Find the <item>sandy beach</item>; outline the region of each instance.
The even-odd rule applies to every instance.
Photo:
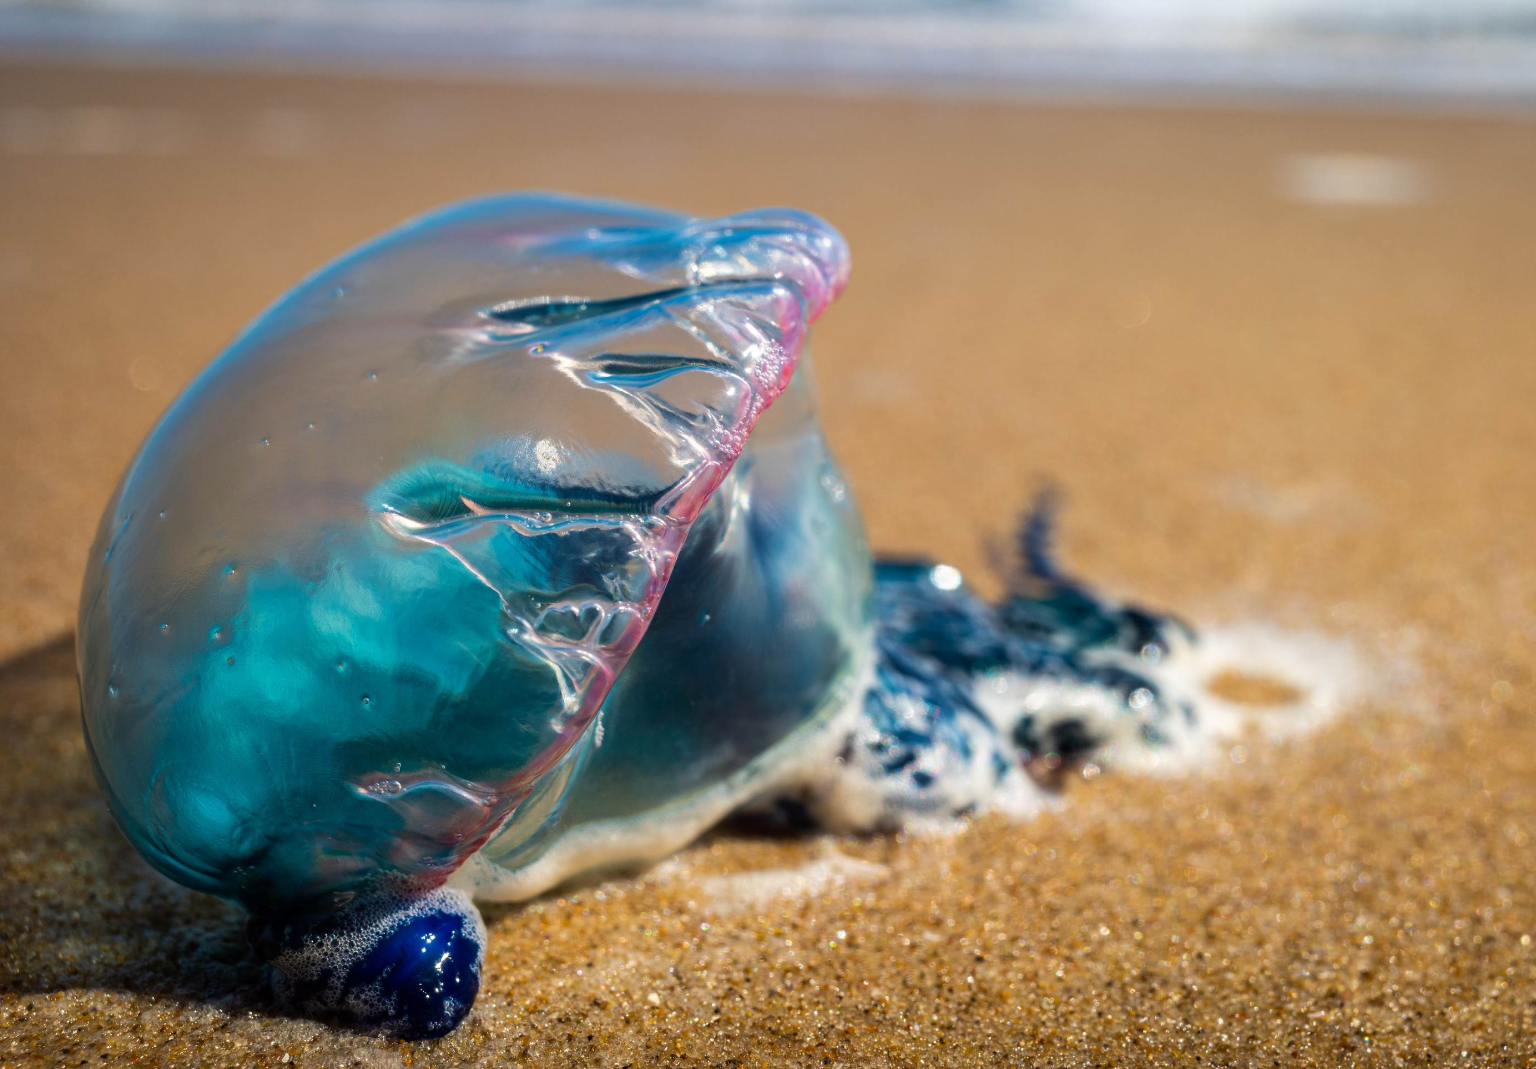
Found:
[[[0,1066],[1338,1066],[1536,1066],[1536,299],[1536,119],[1526,116],[898,99],[13,66],[0,68],[0,501],[0,727],[9,743],[0,812]],[[879,550],[935,554],[994,592],[999,547],[1034,490],[1051,483],[1065,495],[1060,545],[1069,567],[1108,589],[1213,626],[1262,619],[1347,640],[1380,672],[1365,698],[1326,727],[1286,742],[1248,738],[1205,774],[1171,778],[1113,772],[1069,783],[1060,809],[1019,825],[987,817],[952,835],[780,840],[718,833],[654,869],[490,911],[486,982],[470,1020],[443,1042],[409,1045],[284,1016],[271,1005],[236,908],[179,889],[148,870],[117,832],[93,781],[81,738],[72,635],[80,575],[100,511],[137,443],[183,384],[265,305],[314,267],[403,218],[473,193],[552,188],[718,214],[768,203],[806,207],[836,224],[854,249],[853,281],[812,339],[824,421]]]

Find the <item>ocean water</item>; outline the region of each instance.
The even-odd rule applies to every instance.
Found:
[[[1414,0],[1247,0],[547,0],[103,0],[84,0],[64,5],[37,0],[0,0],[0,54],[67,55],[127,61],[302,66],[465,75],[770,85],[775,88],[858,91],[1135,94],[1151,88],[1179,94],[1526,99],[1536,98],[1536,3],[1531,0],[1463,0],[1455,5]]]

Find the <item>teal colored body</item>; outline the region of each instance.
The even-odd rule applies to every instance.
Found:
[[[477,202],[411,223],[313,276],[262,317],[180,397],[146,441],[105,513],[81,598],[79,661],[87,741],[114,812],[133,844],[169,877],[268,914],[304,909],[379,886],[433,887],[485,846],[504,869],[530,864],[574,829],[666,814],[828,715],[828,696],[847,686],[868,645],[869,563],[856,512],[817,428],[801,356],[806,328],[847,278],[846,249],[833,230],[801,212],[764,212],[712,222],[625,206],[530,195]]]

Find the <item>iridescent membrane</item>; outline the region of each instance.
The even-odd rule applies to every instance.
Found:
[[[401,227],[313,275],[254,322],[172,405],[131,463],[104,515],[81,596],[79,663],[87,742],[114,812],[135,847],[173,880],[240,901],[261,917],[311,916],[364,897],[428,891],[482,849],[486,872],[532,869],[552,848],[646,826],[645,855],[737,800],[798,735],[830,717],[868,658],[870,568],[857,513],[817,428],[802,353],[807,327],[847,281],[847,248],[835,231],[805,213],[774,209],[705,222],[666,211],[548,196],[506,196],[450,208]],[[534,877],[547,883],[594,854],[588,844]]]

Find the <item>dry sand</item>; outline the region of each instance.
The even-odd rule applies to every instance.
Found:
[[[0,501],[0,716],[9,751],[0,793],[0,1063],[7,1065],[1103,1065],[1536,1065],[1536,538],[1536,125],[1526,119],[813,99],[736,94],[11,68],[0,70]],[[1411,658],[1419,679],[1293,744],[1254,744],[1216,775],[1168,781],[1112,773],[1071,785],[1064,810],[1016,827],[987,819],[952,837],[786,842],[718,836],[651,872],[492,912],[486,985],[469,1023],[442,1043],[411,1046],[274,1015],[244,948],[238,911],[155,878],[117,835],[93,785],[80,739],[70,637],[82,559],[114,479],[159,410],[247,319],[304,272],[404,216],[465,195],[517,186],[616,195],[714,213],[774,202],[811,208],[844,229],[855,253],[854,283],[815,335],[826,422],[881,548],[938,553],[980,579],[1017,506],[1046,477],[1067,491],[1063,549],[1074,568],[1114,588],[1207,622],[1266,616]],[[1356,206],[1299,202],[1283,183],[1317,153],[1360,153],[1400,161],[1323,160],[1323,184],[1398,203]]]

